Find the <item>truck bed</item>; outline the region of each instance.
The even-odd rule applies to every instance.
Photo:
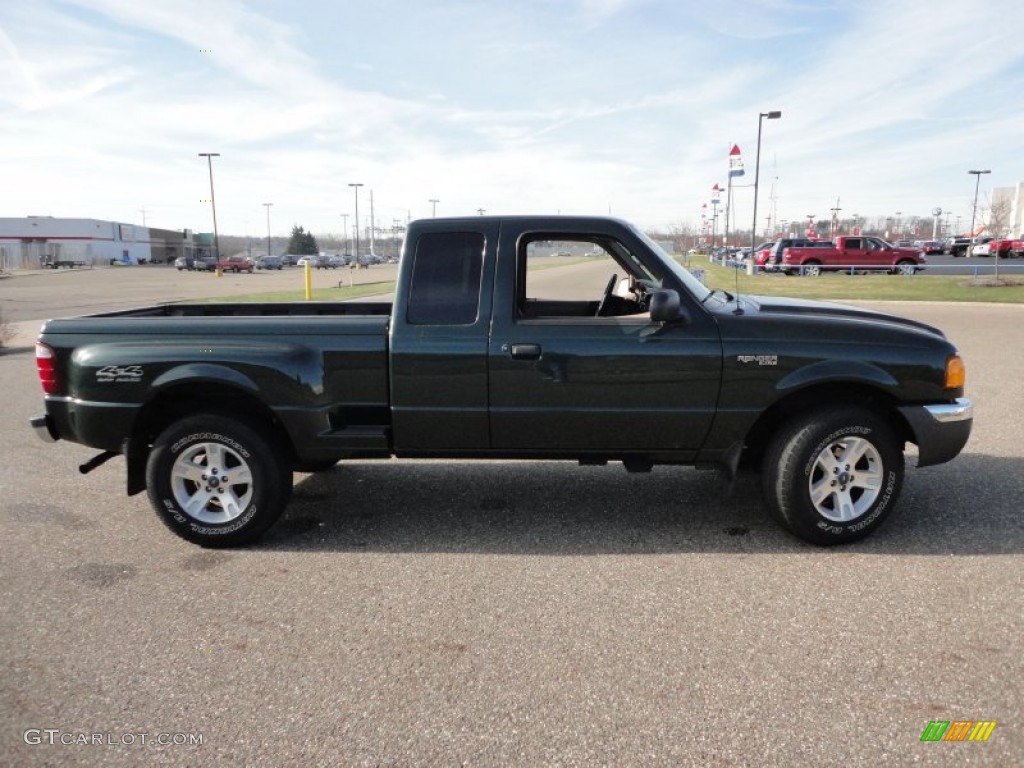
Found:
[[[130,317],[206,317],[229,316],[317,316],[390,315],[392,307],[391,302],[256,302],[250,303],[223,302],[219,303],[172,303],[92,315],[97,318]]]

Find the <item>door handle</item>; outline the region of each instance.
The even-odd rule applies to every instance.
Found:
[[[511,357],[515,359],[530,360],[536,360],[540,358],[542,350],[540,345],[536,344],[513,343],[511,346]]]

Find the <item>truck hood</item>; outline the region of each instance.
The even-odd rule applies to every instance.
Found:
[[[847,319],[887,323],[892,325],[912,328],[933,334],[941,338],[946,338],[940,329],[918,321],[875,310],[837,303],[781,297],[753,295],[744,295],[739,299],[744,311],[761,313],[825,319]]]

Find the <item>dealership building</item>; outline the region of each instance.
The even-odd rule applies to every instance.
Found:
[[[48,216],[31,216],[20,218],[0,218],[0,270],[23,269],[36,269],[61,262],[88,265],[156,263],[170,262],[179,256],[191,256],[197,245],[190,230],[168,230],[110,221],[79,218],[59,218]]]

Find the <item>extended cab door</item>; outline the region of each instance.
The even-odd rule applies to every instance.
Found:
[[[627,276],[663,281],[666,271],[640,241],[629,237],[623,225],[610,221],[607,233],[600,232],[600,222],[587,221],[577,230],[530,229],[514,220],[503,223],[499,244],[499,260],[494,296],[494,311],[488,357],[491,440],[494,451],[530,454],[641,453],[691,459],[703,442],[715,411],[721,375],[721,345],[715,320],[698,307],[691,307],[689,323],[665,324],[651,322],[649,314],[634,304]]]
[[[497,230],[495,220],[441,219],[416,222],[404,246],[390,332],[390,378],[394,451],[401,455],[453,454],[486,450],[489,446],[487,354]]]

